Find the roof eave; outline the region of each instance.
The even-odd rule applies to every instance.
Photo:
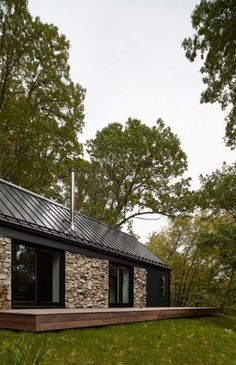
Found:
[[[135,255],[131,256],[126,254],[125,255],[121,253],[108,248],[109,247],[96,247],[98,246],[94,241],[90,243],[97,246],[95,247],[85,243],[87,241],[77,237],[69,236],[65,234],[65,237],[62,237],[53,232],[45,232],[38,230],[33,229],[27,226],[23,227],[13,223],[4,221],[0,219],[0,224],[6,227],[13,228],[21,232],[25,232],[33,234],[38,236],[47,237],[58,240],[61,242],[69,243],[78,247],[78,245],[91,251],[99,252],[105,254],[109,254],[112,256],[118,257],[124,259],[133,261],[146,266],[156,267],[171,271],[171,269],[166,265],[162,263],[153,261],[148,259],[143,259],[139,258]]]

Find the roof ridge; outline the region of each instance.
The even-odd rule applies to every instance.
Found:
[[[41,199],[46,200],[56,205],[60,206],[64,208],[69,209],[69,207],[64,206],[66,205],[61,204],[54,200],[46,197],[37,193],[33,192],[32,191],[15,184],[0,178],[0,182],[11,186],[17,189],[30,194],[31,195],[35,196]]]
[[[46,197],[37,193],[33,192],[32,191],[15,184],[0,178],[0,182],[11,186],[17,189],[27,193],[31,195],[47,201],[61,207],[65,209],[70,210],[70,209],[68,206],[61,204],[54,200]],[[96,222],[105,226],[113,229],[123,234],[131,237],[137,241],[137,242],[142,244],[142,243],[138,241],[138,239],[134,236],[128,233],[122,231],[117,228],[110,225],[106,223],[99,221],[99,220],[89,216],[87,216],[84,214],[79,212],[75,212],[76,215],[82,216],[86,218]]]

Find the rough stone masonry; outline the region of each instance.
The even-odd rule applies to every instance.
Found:
[[[134,307],[138,308],[142,308],[146,306],[146,289],[147,273],[146,269],[138,267],[134,267]]]
[[[10,309],[11,307],[11,239],[3,236],[0,236],[0,309]]]
[[[75,253],[66,252],[65,266],[66,270],[65,279],[65,302],[66,308],[104,308],[108,307],[108,288],[109,266],[108,261],[100,259],[89,257]]]
[[[66,260],[65,264],[66,268],[65,285],[66,283],[65,292],[65,300],[67,308],[108,308],[109,278],[109,261],[85,256],[76,253],[66,252]],[[134,267],[134,307],[143,308],[146,304],[146,270],[138,267]]]

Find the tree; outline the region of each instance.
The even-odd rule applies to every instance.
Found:
[[[180,178],[187,167],[186,154],[182,151],[178,138],[159,119],[153,127],[149,127],[135,119],[129,119],[124,126],[118,123],[112,123],[97,133],[95,139],[88,141],[87,148],[90,158],[90,163],[86,166],[85,170],[78,173],[79,196],[83,198],[83,202],[79,201],[76,207],[82,212],[114,226],[119,227],[137,217],[152,213],[162,214],[168,216],[175,216],[180,213],[186,213],[188,206],[188,179]]]
[[[171,284],[171,301],[173,306],[184,306],[188,305],[195,306],[206,306],[213,305],[217,306],[236,305],[236,281],[235,272],[229,262],[222,259],[222,251],[218,245],[207,245],[205,239],[209,233],[217,232],[222,223],[223,218],[218,217],[213,219],[204,215],[200,215],[193,218],[183,218],[170,222],[167,228],[163,229],[160,233],[153,233],[149,238],[147,245],[149,249],[171,267],[172,271]]]
[[[223,110],[230,107],[230,112],[226,119],[227,123],[226,128],[226,139],[227,145],[233,149],[236,145],[236,52],[236,11],[235,0],[201,0],[199,5],[197,5],[192,15],[192,27],[196,31],[192,38],[186,38],[183,42],[183,46],[186,52],[186,56],[192,63],[199,54],[204,61],[203,67],[200,70],[203,75],[203,81],[207,86],[206,90],[201,95],[201,102],[208,103],[219,102]]]
[[[214,223],[217,219],[217,224],[213,224],[210,230],[201,237],[202,244],[211,247],[218,247],[222,263],[228,266],[229,271],[231,272],[232,278],[236,275],[236,164],[229,166],[224,163],[222,170],[217,170],[210,175],[205,177],[201,176],[201,189],[199,192],[199,205]]]
[[[200,176],[201,188],[198,194],[199,198],[199,204],[202,209],[210,210],[211,214],[215,215],[228,214],[232,219],[232,220],[236,221],[236,163],[229,165],[224,163],[222,169],[223,170],[217,170],[210,175]]]
[[[0,4],[0,141],[0,177],[45,195],[57,197],[60,189],[60,182],[69,166],[74,164],[78,159],[82,149],[77,137],[83,125],[83,109],[84,91],[79,84],[74,84],[70,77],[70,69],[68,64],[69,50],[69,44],[64,35],[59,35],[57,26],[42,23],[37,16],[34,20],[27,9],[27,0],[3,0]]]

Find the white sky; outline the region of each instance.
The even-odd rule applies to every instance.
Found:
[[[192,0],[29,0],[29,9],[33,16],[40,16],[41,20],[58,26],[59,32],[65,34],[71,45],[70,55],[71,75],[74,82],[78,82],[87,89],[85,101],[85,125],[83,134],[80,138],[81,142],[94,137],[96,132],[112,122],[125,123],[129,117],[140,119],[151,127],[158,118],[162,118],[165,122],[180,139],[183,149],[187,154],[189,167],[188,174],[193,180],[193,187],[198,188],[198,175],[210,173],[221,166],[223,161],[230,163],[235,160],[235,152],[225,147],[223,140],[225,124],[224,119],[225,115],[217,104],[200,104],[200,94],[204,87],[199,70],[201,63],[190,63],[186,58],[181,44],[183,39],[193,33],[190,16],[195,6],[200,1]],[[148,234],[159,229],[163,224],[164,220],[152,221],[135,220],[134,227],[136,232],[145,243]]]

